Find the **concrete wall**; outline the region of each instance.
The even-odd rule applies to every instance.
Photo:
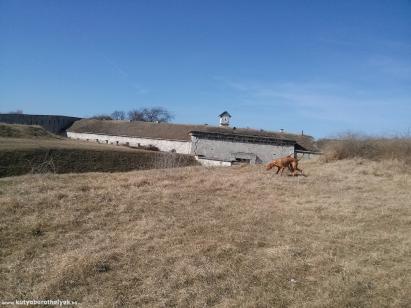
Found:
[[[156,147],[161,151],[168,152],[174,151],[177,153],[186,154],[190,154],[191,150],[191,142],[187,141],[178,141],[158,139],[153,139],[137,137],[118,136],[114,136],[99,134],[85,133],[81,133],[67,132],[67,137],[74,139],[84,140],[88,141],[104,143],[113,144],[124,145],[128,143],[131,146],[147,146],[152,145]]]
[[[212,140],[200,138],[192,136],[192,149],[191,154],[197,155],[201,157],[223,161],[234,161],[237,159],[249,159],[251,163],[266,163],[274,159],[294,153],[294,145],[284,145],[284,146],[268,144],[263,144],[240,142],[235,142],[219,140]]]
[[[15,114],[0,114],[0,122],[11,124],[37,125],[39,125],[48,131],[57,134],[62,133],[76,121],[81,119],[80,118],[63,116],[53,115],[37,115]]]

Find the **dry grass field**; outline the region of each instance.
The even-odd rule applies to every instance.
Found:
[[[308,177],[277,176],[260,166],[239,166],[227,168],[188,167],[179,169],[150,170],[121,173],[53,174],[29,175],[0,179],[0,245],[1,249],[0,292],[2,300],[27,299],[66,299],[79,301],[82,307],[205,307],[411,307],[411,173],[402,163],[394,160],[375,162],[359,159],[349,159],[324,164],[319,160],[302,161],[301,165]]]

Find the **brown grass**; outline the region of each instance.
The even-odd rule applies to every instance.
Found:
[[[30,173],[43,173],[47,172],[62,173],[103,172],[115,172],[146,169],[163,168],[172,168],[176,167],[198,165],[193,156],[173,153],[156,152],[129,148],[127,147],[65,139],[46,139],[42,138],[38,139],[12,138],[0,138],[0,177],[20,175]]]
[[[374,160],[394,159],[399,160],[410,166],[411,164],[411,137],[408,136],[392,138],[372,137],[353,134],[345,134],[338,139],[326,140],[320,140],[319,143],[324,153],[324,159],[327,161],[331,161],[359,157]]]
[[[373,162],[356,159],[323,164],[318,160],[300,162],[308,177],[280,177],[264,170],[263,166],[243,166],[215,169],[196,167],[108,174],[94,173],[79,175],[34,175],[0,179],[0,245],[1,249],[0,292],[2,300],[25,299],[63,299],[78,300],[82,307],[134,307],[143,306],[166,307],[210,306],[227,307],[411,307],[411,241],[410,174],[403,171],[402,165],[395,161]]]

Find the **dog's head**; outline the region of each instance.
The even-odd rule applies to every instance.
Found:
[[[273,163],[269,163],[266,167],[266,170],[271,170],[273,168],[274,164]]]

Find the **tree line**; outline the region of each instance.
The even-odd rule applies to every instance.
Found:
[[[165,122],[165,123],[169,122],[173,119],[173,115],[166,109],[162,107],[145,107],[138,109],[133,109],[127,112],[122,111],[118,110],[113,111],[110,115],[106,114],[101,114],[91,117],[91,119],[108,120],[126,120],[133,121],[156,122]]]
[[[0,112],[0,114],[23,114],[23,110],[18,109],[16,110],[15,110],[3,113],[4,112]]]

